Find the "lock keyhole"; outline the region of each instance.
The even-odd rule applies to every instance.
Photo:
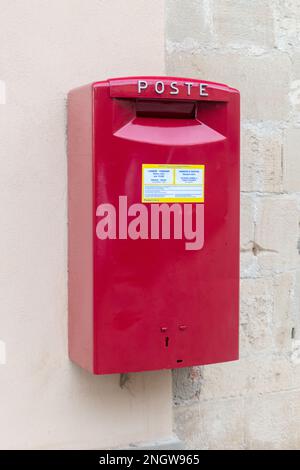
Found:
[[[169,336],[165,337],[165,346],[168,347],[169,343],[169,337],[167,337]]]

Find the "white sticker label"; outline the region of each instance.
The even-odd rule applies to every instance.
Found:
[[[172,169],[154,168],[145,168],[144,175],[144,183],[147,184],[172,184],[173,182],[173,173]]]
[[[175,169],[175,183],[178,184],[186,184],[190,185],[192,184],[203,185],[203,169],[197,168],[193,168],[195,169]]]

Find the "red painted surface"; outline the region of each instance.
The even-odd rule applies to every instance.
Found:
[[[208,96],[199,96],[199,80],[170,77],[130,77],[99,82],[71,91],[69,97],[68,142],[69,188],[69,353],[73,361],[97,374],[102,374],[182,367],[235,360],[238,356],[239,225],[239,92],[224,85],[202,81],[207,87]],[[141,202],[141,173],[143,164],[205,164],[204,247],[196,252],[184,250],[185,240],[99,240],[96,235],[96,207],[102,203],[111,203],[117,207],[120,194],[128,196],[128,205]],[[149,87],[139,95],[137,88],[137,79],[148,81]],[[164,93],[158,95],[153,87],[156,81],[162,81],[166,84]],[[177,82],[179,92],[176,96],[170,95],[170,83]],[[187,81],[194,85],[189,96],[185,85]]]

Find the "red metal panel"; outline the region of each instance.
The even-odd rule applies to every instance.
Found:
[[[69,151],[69,161],[73,170],[91,177],[70,180],[71,187],[76,186],[76,201],[69,196],[70,214],[75,213],[80,195],[84,198],[92,190],[92,203],[85,206],[93,211],[93,221],[79,214],[85,220],[69,229],[71,251],[80,251],[89,257],[89,248],[93,254],[93,269],[92,273],[81,272],[80,263],[70,264],[70,279],[77,278],[76,290],[70,289],[70,306],[79,303],[80,315],[70,314],[70,344],[76,344],[76,348],[70,348],[70,358],[85,368],[90,361],[95,374],[114,373],[189,366],[234,360],[238,358],[239,227],[239,94],[237,90],[216,83],[172,77],[131,77],[90,84],[93,95],[93,135],[89,132],[94,153],[86,155],[84,162],[74,160],[75,150]],[[190,251],[185,250],[185,240],[172,239],[120,239],[117,233],[116,239],[98,240],[96,228],[99,218],[95,213],[99,204],[108,203],[119,209],[119,196],[127,196],[127,206],[141,202],[143,164],[205,165],[204,234],[204,244],[202,249]],[[79,330],[90,332],[92,327],[91,347],[87,347],[86,340],[80,338]],[[156,106],[139,100],[160,100],[161,111]],[[87,95],[81,109],[89,109],[91,97]],[[190,114],[193,107],[185,105],[190,99],[195,103],[195,115]],[[87,224],[91,224],[93,242],[89,241]],[[170,100],[177,102],[178,106],[164,106]],[[71,104],[77,93],[75,89],[70,96]],[[71,133],[68,141],[76,140],[75,133]],[[74,231],[82,231],[85,235],[74,235]],[[92,355],[88,361],[79,358]],[[77,122],[84,127],[82,119]],[[85,307],[83,300],[89,299]]]
[[[93,355],[94,344],[93,339],[93,190],[92,186],[93,178],[93,137],[92,127],[93,123],[92,98],[92,87],[88,85],[79,88],[69,93],[68,102],[68,226],[68,269],[69,277],[68,281],[69,339],[69,353],[71,358],[84,368],[93,371],[94,366]]]

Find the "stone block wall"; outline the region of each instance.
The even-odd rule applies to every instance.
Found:
[[[166,74],[187,76],[226,83],[241,91],[241,239],[240,358],[238,362],[177,371],[173,375],[175,430],[188,448],[209,449],[300,448],[300,438],[300,211],[300,0],[166,0]]]

